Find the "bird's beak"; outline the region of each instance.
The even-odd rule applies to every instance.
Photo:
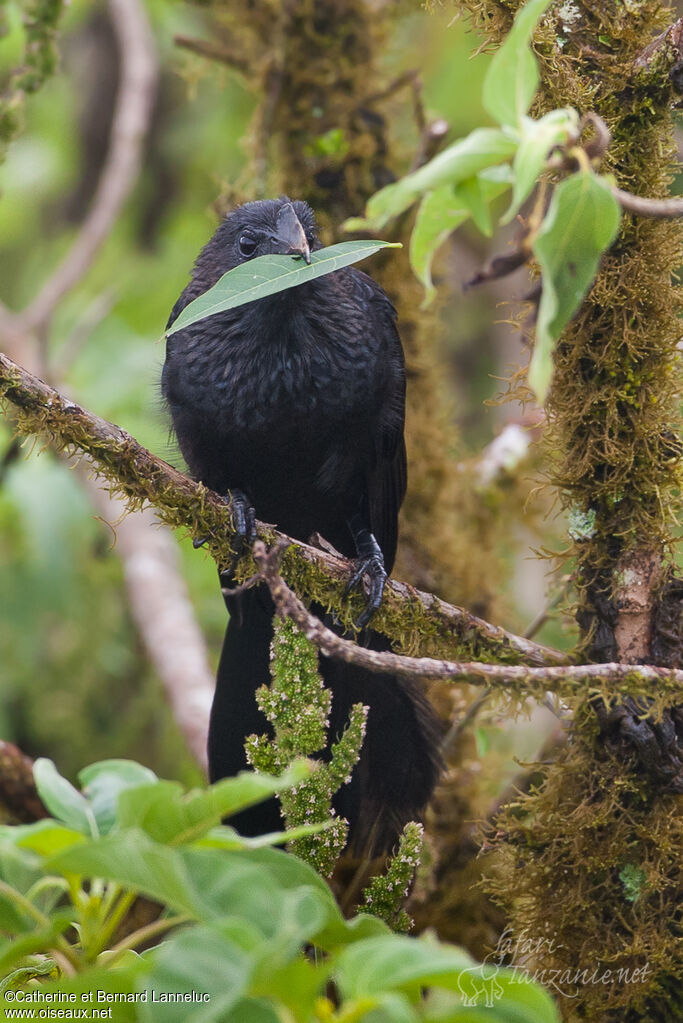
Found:
[[[311,262],[310,248],[303,228],[295,212],[291,203],[286,203],[277,214],[275,239],[281,252],[294,255],[301,255],[308,266]]]

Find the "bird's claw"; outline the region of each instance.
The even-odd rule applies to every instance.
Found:
[[[354,572],[346,587],[347,594],[360,585],[363,579],[367,577],[369,586],[365,608],[354,623],[357,629],[365,628],[381,605],[387,577],[382,556],[377,553],[356,559]]]
[[[254,508],[245,494],[239,490],[229,490],[226,496],[231,508],[233,527],[237,537],[238,557],[240,557],[246,547],[251,545],[257,538],[255,514]]]
[[[231,509],[233,520],[233,526],[237,539],[237,549],[234,556],[233,567],[242,555],[247,546],[251,546],[257,538],[255,512],[253,507],[244,493],[238,490],[230,490],[226,493],[225,498]],[[205,545],[211,538],[210,533],[193,540],[193,549],[198,549]]]

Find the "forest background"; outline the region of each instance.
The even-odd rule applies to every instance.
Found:
[[[426,10],[411,3],[374,4],[371,38],[352,40],[341,91],[351,91],[364,127],[351,140],[333,127],[310,137],[301,152],[287,151],[282,124],[272,116],[279,100],[278,69],[230,47],[230,4],[214,10],[155,2],[137,11],[151,22],[146,68],[151,105],[148,125],[138,125],[141,171],[128,167],[131,188],[100,247],[32,336],[34,361],[20,359],[23,338],[11,316],[2,325],[18,359],[39,371],[49,365],[51,380],[86,407],[123,427],[149,448],[179,465],[159,396],[164,324],[197,252],[213,230],[219,213],[237,201],[280,191],[280,181],[301,181],[319,213],[325,242],[339,239],[342,216],[361,212],[365,197],[384,183],[380,169],[400,176],[443,143],[490,121],[478,101],[489,55],[471,56],[483,41],[445,5]],[[127,756],[186,783],[201,779],[201,731],[226,619],[211,560],[180,535],[170,542],[155,529],[131,527],[82,473],[51,454],[14,441],[11,426],[0,426],[0,692],[0,733],[32,756],[51,756],[68,777],[92,759]],[[417,312],[423,293],[411,275],[406,252],[381,257],[378,275],[398,302],[407,332],[412,403],[408,425],[411,485],[403,522],[403,546],[395,574],[510,630],[567,651],[577,644],[570,562],[554,573],[551,554],[587,527],[564,513],[550,488],[539,486],[550,454],[541,444],[545,420],[538,408],[498,401],[517,365],[526,363],[525,337],[508,302],[530,290],[527,272],[465,292],[462,285],[514,237],[515,225],[489,242],[468,226],[444,247],[436,267],[439,301],[426,313]],[[83,227],[106,157],[117,86],[123,73],[108,9],[77,1],[61,21],[60,71],[25,106],[25,129],[12,143],[0,172],[0,276],[7,308],[28,309]],[[456,734],[450,813],[489,819],[526,762],[563,743],[563,704],[529,705],[529,716],[514,721],[489,698],[475,703]],[[478,894],[449,915],[445,933],[482,956],[501,930],[497,911]],[[357,183],[358,208],[348,208],[353,189],[321,206],[331,166],[348,163],[348,147],[360,141],[372,148],[376,180]],[[19,14],[10,6],[1,66],[11,68],[20,56]],[[473,705],[471,691],[439,692],[444,714],[457,723]],[[461,818],[457,830],[461,851],[474,837]],[[191,675],[197,686],[188,694],[181,683]],[[303,59],[301,89],[308,88]]]

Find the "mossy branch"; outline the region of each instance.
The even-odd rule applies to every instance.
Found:
[[[261,540],[254,544],[254,557],[260,569],[259,578],[266,582],[279,614],[292,619],[304,635],[326,656],[356,664],[374,672],[388,672],[402,677],[466,682],[475,685],[485,685],[518,700],[530,696],[542,701],[549,689],[564,698],[586,697],[596,694],[609,701],[618,696],[634,696],[655,701],[655,712],[673,699],[680,700],[683,689],[683,670],[662,668],[657,666],[613,663],[535,667],[474,662],[455,662],[426,657],[409,657],[389,652],[377,652],[340,637],[309,612],[280,576],[279,565],[285,541],[281,541],[269,553]]]
[[[0,399],[13,404],[19,431],[46,437],[56,450],[80,450],[91,458],[95,472],[106,480],[112,490],[124,496],[130,511],[149,504],[155,507],[160,520],[174,527],[185,527],[194,538],[209,537],[207,546],[220,568],[226,569],[234,561],[231,544],[234,534],[229,504],[224,498],[184,475],[146,449],[125,431],[81,407],[0,353]],[[541,666],[563,664],[567,655],[519,637],[406,584],[391,580],[386,587],[383,605],[373,621],[373,627],[391,637],[399,648],[410,654],[420,649],[439,656]],[[352,571],[346,559],[290,539],[268,525],[257,522],[258,535],[270,545],[281,539],[290,546],[282,562],[282,575],[301,597],[334,609],[348,627],[361,608],[363,597],[344,595]],[[237,577],[245,579],[254,569],[252,558],[244,557],[238,566]]]

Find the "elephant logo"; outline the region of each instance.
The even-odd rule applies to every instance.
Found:
[[[496,1000],[502,997],[504,990],[497,978],[500,966],[492,964],[479,964],[460,971],[458,978],[458,987],[464,1000],[464,1005],[470,1007],[483,1004],[488,1008],[492,1008]]]

